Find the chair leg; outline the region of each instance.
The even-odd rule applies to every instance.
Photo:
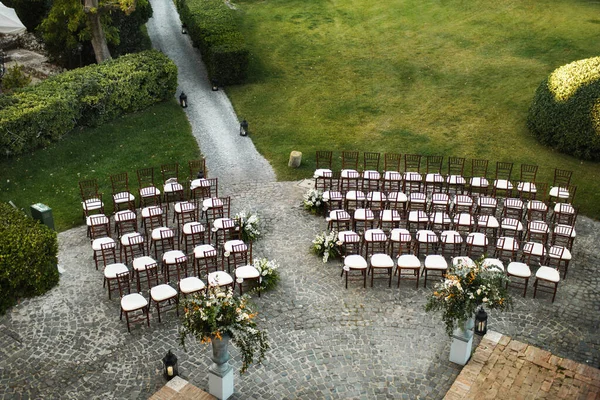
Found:
[[[130,328],[129,317],[129,313],[127,312],[125,312],[126,320],[127,328],[129,333],[131,332]]]
[[[363,287],[366,288],[366,282],[367,274],[367,270],[365,270],[363,269],[362,271],[364,283],[363,281]]]

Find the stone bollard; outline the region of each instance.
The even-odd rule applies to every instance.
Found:
[[[288,164],[289,167],[297,168],[301,165],[302,157],[302,152],[296,151],[291,151],[290,156]]]

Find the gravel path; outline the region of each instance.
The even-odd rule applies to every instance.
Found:
[[[189,106],[186,111],[194,135],[206,160],[210,176],[219,178],[219,185],[230,185],[242,182],[264,181],[275,181],[275,174],[269,163],[257,151],[249,137],[240,137],[239,132],[239,121],[225,92],[221,90],[213,92],[198,50],[193,47],[189,36],[181,34],[181,22],[172,0],[152,0],[153,16],[147,24],[149,35],[155,48],[161,50],[175,62],[178,68],[178,85],[177,96],[184,91],[188,97]]]

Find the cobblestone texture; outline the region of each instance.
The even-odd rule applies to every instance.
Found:
[[[296,182],[240,184],[221,189],[223,195],[232,194],[233,213],[244,208],[258,212],[264,222],[264,237],[255,244],[255,255],[277,260],[281,265],[281,283],[277,289],[254,299],[259,309],[261,325],[268,330],[272,345],[265,364],[252,367],[246,375],[235,377],[236,399],[285,399],[442,398],[460,371],[460,367],[448,362],[450,340],[446,337],[440,315],[424,313],[424,306],[429,289],[415,289],[412,283],[403,283],[400,289],[390,288],[383,279],[364,290],[358,282],[351,282],[347,291],[340,276],[341,266],[335,261],[324,264],[308,251],[312,238],[326,227],[324,219],[307,214],[300,205],[305,186]],[[119,300],[109,301],[102,285],[102,273],[95,270],[89,243],[83,227],[60,233],[59,263],[64,269],[59,286],[43,296],[23,301],[0,319],[0,398],[145,399],[164,385],[160,360],[170,348],[178,355],[181,376],[200,388],[207,390],[210,349],[190,342],[186,353],[178,345],[178,319],[172,311],[159,324],[153,312],[150,328],[137,324],[128,335],[124,321],[119,321]],[[490,311],[490,328],[522,342],[534,345],[560,356],[596,367],[600,364],[600,340],[598,335],[600,303],[598,246],[599,224],[581,216],[578,221],[574,255],[567,279],[560,284],[555,304],[551,303],[548,295],[522,299],[520,289],[514,289],[515,307],[513,312],[501,314]],[[237,349],[231,349],[232,365],[238,370],[241,364]]]

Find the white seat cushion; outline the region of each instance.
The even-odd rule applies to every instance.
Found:
[[[390,240],[396,242],[400,242],[402,238],[401,236],[406,235],[408,235],[408,239],[404,242],[408,242],[412,241],[412,237],[409,231],[405,229],[401,228],[396,228],[391,231]]]
[[[444,179],[442,175],[438,173],[428,173],[425,178],[425,181],[428,183],[443,183],[444,181]]]
[[[346,200],[352,200],[350,201],[359,200],[365,200],[365,195],[362,191],[358,191],[352,190],[350,191],[348,191],[346,195]]]
[[[366,200],[376,202],[380,202],[385,201],[387,200],[385,194],[381,192],[375,191],[373,192],[368,192],[366,196]]]
[[[344,267],[347,267],[351,269],[366,269],[367,267],[367,263],[365,259],[360,255],[349,255],[344,258]]]
[[[180,280],[179,283],[179,287],[181,292],[187,294],[196,292],[205,289],[205,283],[197,277],[188,277]]]
[[[102,249],[102,245],[110,244],[109,248],[114,248],[116,245],[115,240],[109,237],[103,237],[93,240],[92,245],[92,249],[95,251],[101,251]]]
[[[521,222],[513,218],[505,218],[502,220],[501,227],[502,229],[515,230],[515,228],[519,232],[523,230],[523,226]],[[513,222],[517,221],[516,228],[514,224],[510,224],[510,222]]]
[[[127,202],[132,202],[135,200],[135,196],[132,194],[128,192],[121,192],[113,195],[114,202],[118,204],[119,204]]]
[[[544,221],[534,220],[529,222],[529,230],[532,234],[533,233],[545,234],[549,232],[549,227],[547,223]]]
[[[466,213],[460,213],[460,214],[454,216],[454,223],[455,225],[464,226],[470,226],[474,225],[475,221],[474,217],[470,214]]]
[[[470,180],[470,185],[473,187],[479,187],[484,188],[489,186],[489,183],[487,179],[483,177],[472,177]]]
[[[555,232],[557,231],[559,226],[563,227],[567,227],[572,228],[571,234],[571,238],[575,238],[576,236],[576,232],[574,228],[573,228],[569,225],[561,224],[557,224],[554,229],[554,233]]]
[[[340,177],[343,178],[348,178],[350,177],[357,178],[360,176],[356,170],[350,169],[343,169],[340,174]]]
[[[452,220],[446,212],[442,212],[439,211],[432,213],[429,218],[429,221],[437,225],[447,225],[451,224]]]
[[[462,176],[458,175],[449,175],[446,180],[448,184],[453,185],[464,185],[466,184],[466,180]]]
[[[123,210],[123,211],[116,212],[114,217],[115,221],[115,222],[134,221],[136,220],[136,215],[133,211],[129,210]]]
[[[364,240],[367,241],[373,241],[373,236],[376,234],[383,234],[387,238],[384,231],[380,229],[369,229],[364,232]]]
[[[163,301],[167,299],[177,297],[177,290],[167,284],[161,284],[150,289],[150,294],[153,300],[157,302]]]
[[[145,187],[140,189],[140,195],[142,198],[153,197],[157,196],[161,194],[160,190],[153,186],[148,186],[150,187]]]
[[[163,262],[167,264],[174,264],[177,258],[185,257],[185,253],[179,250],[172,250],[165,252],[162,257]]]
[[[360,208],[355,210],[354,215],[354,219],[357,220],[363,220],[361,221],[368,220],[373,220],[374,216],[373,212],[369,209],[364,209]]]
[[[329,214],[329,219],[327,220],[334,220],[334,221],[338,220],[342,221],[346,220],[350,220],[350,215],[347,211],[343,210],[331,210]]]
[[[478,198],[477,203],[479,207],[484,208],[496,208],[497,206],[497,199],[490,197],[484,197],[482,196]]]
[[[192,234],[192,229],[195,227],[200,227],[194,229],[199,229],[195,232],[198,233],[205,232],[205,228],[200,222],[194,221],[193,222],[189,222],[183,225],[183,234],[188,235]]]
[[[482,233],[478,232],[475,232],[468,234],[467,238],[466,243],[474,246],[478,246],[483,247],[488,245],[488,240],[486,235]]]
[[[104,203],[97,198],[91,198],[82,202],[82,207],[84,210],[91,211],[101,209],[104,205]]]
[[[518,243],[515,238],[509,237],[499,237],[496,243],[496,247],[501,249],[503,250],[516,251],[520,248],[519,247]],[[503,241],[500,239],[504,239],[503,243],[500,243]]]
[[[433,243],[437,243],[438,242],[438,238],[436,234],[433,231],[429,230],[418,230],[416,234],[416,240],[420,242],[424,243],[428,242],[428,238],[432,236]]]
[[[332,172],[331,169],[318,169],[314,171],[313,178],[331,177],[332,176]]]
[[[510,181],[503,179],[499,179],[494,181],[494,187],[498,189],[512,189],[513,187],[512,183]]]
[[[521,262],[511,262],[507,267],[507,274],[523,278],[529,278],[531,275],[531,271],[528,265],[525,264]]]
[[[558,187],[551,187],[549,192],[549,196],[564,199],[569,198],[570,195],[568,190],[566,188]]]
[[[427,199],[425,194],[423,193],[418,192],[414,192],[409,194],[409,201],[412,203],[422,204],[426,203],[426,201]]]
[[[133,241],[137,239],[138,238],[142,238],[141,242],[143,243],[143,237],[140,233],[136,232],[131,232],[133,233],[128,233],[121,236],[120,240],[122,246],[129,246],[130,244],[130,239]]]
[[[457,195],[454,197],[454,201],[455,205],[460,206],[465,206],[469,207],[473,205],[473,199],[470,197],[466,195]]]
[[[524,244],[523,248],[523,252],[526,254],[530,254],[536,256],[543,256],[546,254],[546,250],[543,244],[542,243],[534,242],[528,242]]]
[[[560,275],[557,269],[546,266],[540,266],[538,270],[536,272],[536,278],[551,282],[556,283],[560,281]]]
[[[428,222],[429,218],[425,212],[421,210],[414,210],[409,212],[408,219],[409,222],[419,223]]]
[[[184,204],[186,204],[190,206],[185,206],[186,208],[186,212],[190,212],[194,211],[196,207],[194,204],[194,203],[189,202],[185,201],[187,202],[177,202],[174,207],[175,212],[177,213],[181,213],[183,210]]]
[[[370,260],[372,269],[373,268],[393,268],[394,264],[393,260],[390,256],[386,254],[379,253],[371,256]]]
[[[380,178],[380,174],[378,171],[370,170],[366,170],[364,171],[363,172],[363,179],[370,180],[379,180]]]
[[[236,280],[240,278],[243,279],[255,279],[260,277],[260,274],[258,270],[253,266],[249,265],[247,265],[236,268],[235,271]]]
[[[352,243],[358,243],[360,240],[360,236],[356,233],[353,231],[342,231],[338,233],[338,240],[343,243],[347,242]]]
[[[519,182],[517,186],[517,190],[521,192],[532,193],[536,193],[537,189],[535,183],[527,182]]]
[[[208,282],[209,286],[224,286],[229,285],[233,283],[233,279],[229,273],[222,271],[216,271],[214,272],[209,273],[208,278]]]
[[[394,222],[401,221],[401,217],[397,210],[393,209],[395,210],[383,210],[380,215],[380,219],[384,222]]]
[[[183,191],[183,186],[177,182],[173,182],[169,183],[165,183],[164,186],[164,192],[167,193],[172,193],[176,192]]]
[[[223,229],[227,221],[231,221],[231,223],[235,223],[234,222],[231,218],[218,218],[214,220],[213,224],[213,228],[217,230],[222,229]],[[227,224],[231,224],[228,222],[227,222]]]
[[[406,194],[402,192],[389,192],[387,196],[388,201],[391,202],[405,203],[409,200]]]
[[[147,306],[148,302],[145,297],[138,293],[132,293],[134,294],[129,294],[121,298],[121,308],[125,311],[132,311],[140,309]]]
[[[161,207],[157,206],[149,206],[151,207],[147,207],[143,208],[141,213],[143,218],[147,218],[151,216],[152,215],[159,215],[163,212]]]
[[[407,181],[411,182],[415,182],[422,181],[422,175],[416,172],[405,172],[404,175],[404,179]]]
[[[503,262],[501,260],[494,258],[485,258],[482,263],[482,266],[487,269],[492,270],[494,269],[499,271],[502,272],[505,270]]]
[[[571,204],[567,203],[557,203],[554,208],[554,212],[556,213],[565,214],[573,214],[575,213],[575,209]]]
[[[460,244],[464,241],[463,240],[462,236],[456,231],[455,231],[449,230],[451,231],[443,231],[440,236],[440,238],[442,243],[451,244]]]
[[[190,185],[190,189],[193,190],[202,187],[210,187],[210,182],[208,179],[204,179],[202,178],[200,179],[195,179],[191,181]]]
[[[563,260],[567,261],[572,259],[572,255],[569,249],[563,246],[552,246],[549,251],[548,254],[550,258]],[[562,254],[562,256],[559,256],[560,252],[558,249],[563,249]],[[558,252],[554,251],[558,250]]]
[[[414,255],[409,254],[405,254],[400,256],[399,256],[397,260],[397,264],[398,268],[403,268],[401,267],[410,268],[419,268],[421,267],[421,263],[419,259],[419,258]]]
[[[95,215],[89,216],[86,218],[86,222],[87,226],[92,226],[92,222],[95,226],[101,225],[109,223],[109,219],[103,214],[97,214]]]
[[[106,266],[104,270],[104,274],[105,278],[110,279],[115,279],[117,275],[117,274],[124,273],[129,271],[127,266],[125,264],[121,263],[113,263],[115,264],[110,264]]]
[[[445,270],[449,267],[448,266],[447,262],[443,256],[439,255],[427,255],[426,259],[425,260],[424,265],[426,269],[441,270]]]
[[[156,261],[152,258],[148,256],[140,256],[142,257],[138,257],[133,260],[133,269],[139,272],[140,271],[144,271],[150,265],[156,264]]]
[[[497,228],[499,227],[499,223],[495,216],[488,215],[481,215],[478,220],[477,223],[478,226],[483,227],[493,228]]]
[[[385,170],[383,179],[385,180],[392,181],[400,181],[402,180],[402,176],[399,172],[395,171],[386,171]]]
[[[475,266],[474,262],[470,257],[466,256],[457,256],[452,259],[452,265],[457,267],[460,263],[461,264],[471,267],[471,268]]]
[[[212,251],[215,251],[215,249],[212,245],[206,244],[201,244],[203,245],[196,246],[194,249],[194,254],[195,258],[202,258],[206,257],[205,253]]]
[[[342,193],[337,191],[326,191],[324,192],[323,193],[323,201],[339,201],[343,199]]]
[[[225,242],[223,246],[225,251],[228,252],[233,252],[233,247],[236,246],[241,245],[245,245],[245,249],[247,250],[247,246],[245,244],[242,240],[230,240],[226,242]]]
[[[174,237],[174,231],[171,229],[167,227],[159,227],[152,230],[151,235],[152,240],[161,240],[161,232],[166,232],[162,235],[166,238]]]
[[[542,211],[544,212],[548,210],[548,209],[547,205],[543,202],[539,200],[530,200],[526,205],[527,208],[531,210]]]

